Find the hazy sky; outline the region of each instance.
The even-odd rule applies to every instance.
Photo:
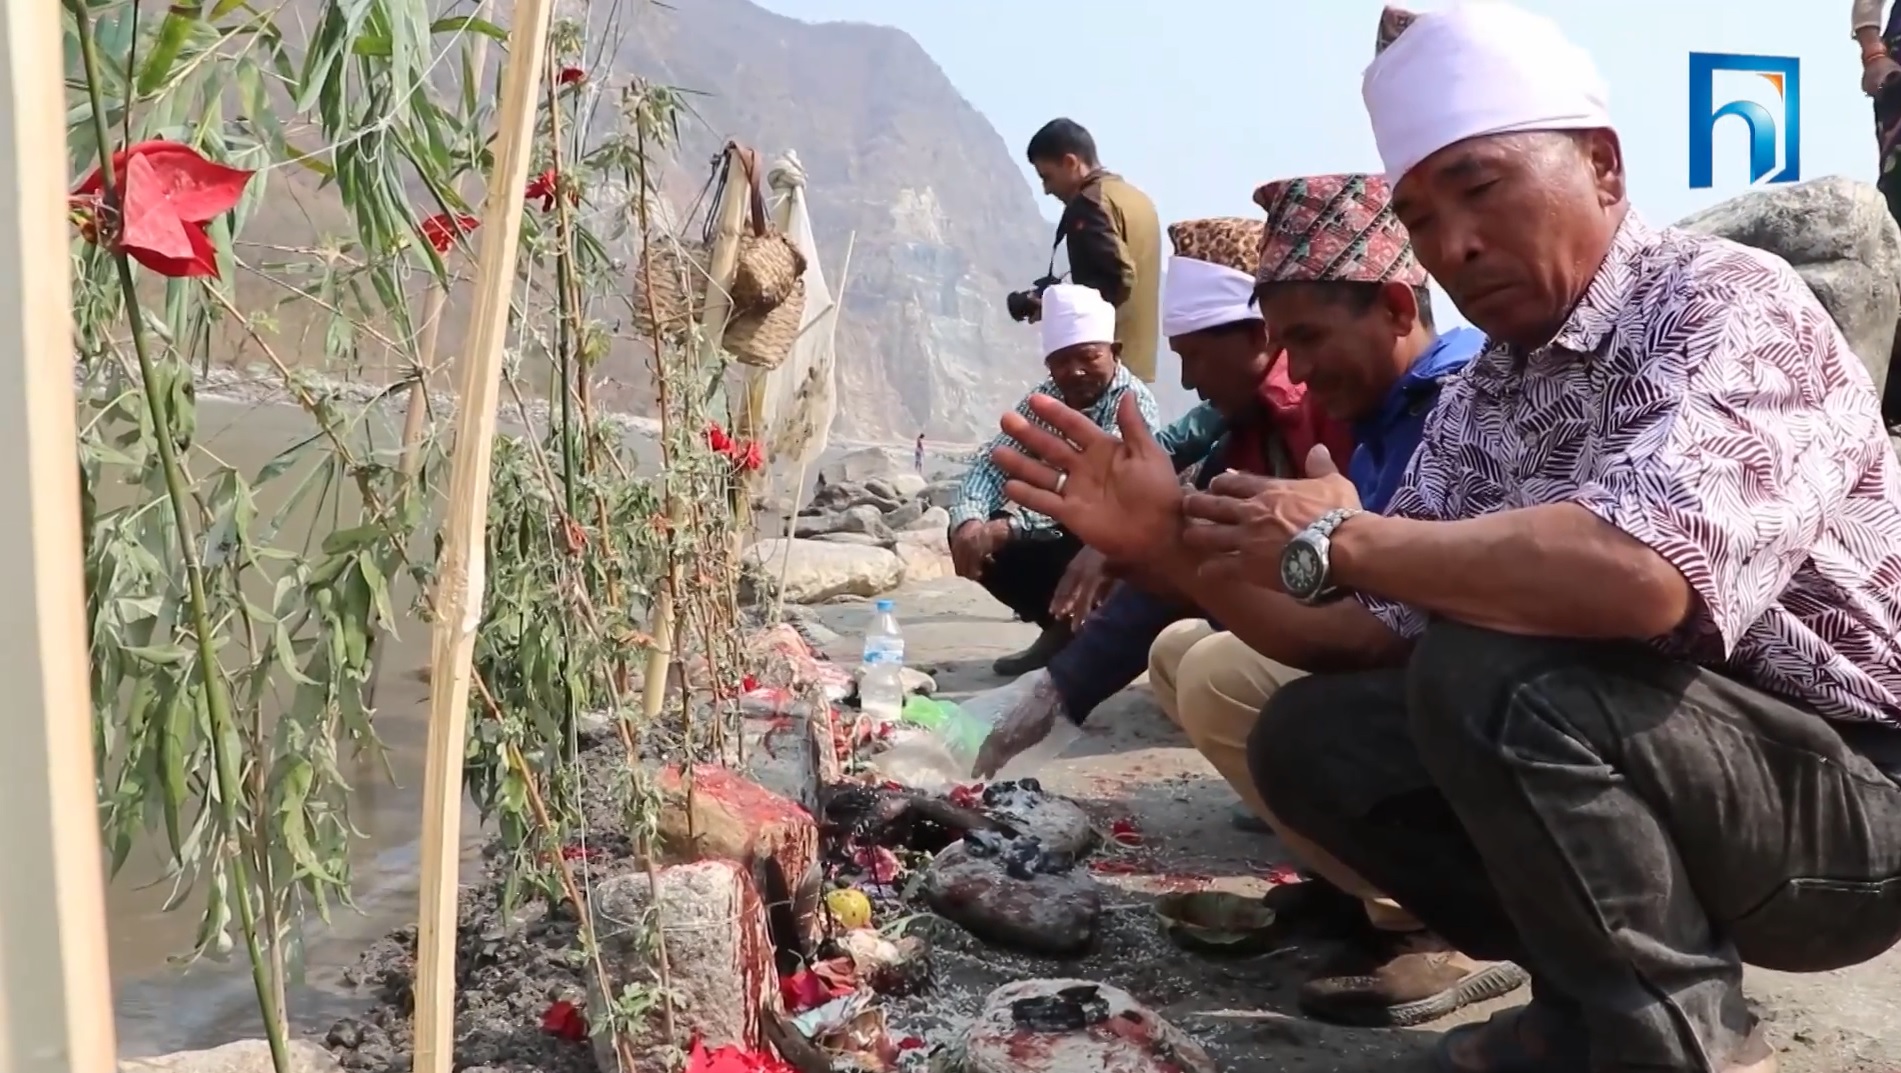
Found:
[[[1289,175],[1379,168],[1359,92],[1360,75],[1371,54],[1381,4],[1375,0],[790,0],[758,0],[771,10],[810,21],[846,20],[896,25],[922,43],[960,92],[990,119],[1019,159],[1029,135],[1046,119],[1066,114],[1092,129],[1107,165],[1151,193],[1163,220],[1257,213],[1249,198],[1257,183]],[[1690,51],[1765,54],[1800,58],[1801,178],[1838,174],[1873,181],[1875,164],[1870,104],[1859,90],[1858,51],[1848,32],[1850,0],[1525,0],[1522,6],[1551,15],[1595,57],[1610,87],[1612,112],[1625,146],[1634,204],[1654,221],[1668,222],[1748,189],[1746,132],[1741,120],[1724,119],[1715,132],[1715,188],[1688,188],[1688,58]],[[1767,81],[1749,74],[1718,75],[1716,101],[1746,96],[1782,113]],[[1419,0],[1417,10],[1448,6],[1449,0]]]

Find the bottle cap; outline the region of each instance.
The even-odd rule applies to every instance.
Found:
[[[889,599],[879,599],[875,601],[875,609],[879,612],[890,612],[894,610],[895,604],[893,600]]]

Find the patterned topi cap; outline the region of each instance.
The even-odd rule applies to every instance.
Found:
[[[1167,230],[1175,256],[1224,266],[1251,276],[1257,267],[1264,230],[1262,221],[1230,217],[1187,220],[1170,224]]]
[[[1266,211],[1267,219],[1255,276],[1258,283],[1293,282],[1400,282],[1415,286],[1425,286],[1428,276],[1416,258],[1407,233],[1391,209],[1389,184],[1380,176],[1356,173],[1287,179],[1264,184],[1255,191],[1254,201]]]

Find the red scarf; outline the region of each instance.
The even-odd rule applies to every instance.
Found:
[[[1241,424],[1231,430],[1228,458],[1230,468],[1259,475],[1274,476],[1266,432],[1278,433],[1296,477],[1305,477],[1306,456],[1316,444],[1326,444],[1336,469],[1344,473],[1356,444],[1350,425],[1329,417],[1315,399],[1309,398],[1306,386],[1293,383],[1287,374],[1285,361],[1277,360],[1258,389],[1265,420]]]

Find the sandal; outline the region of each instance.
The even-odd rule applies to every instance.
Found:
[[[1581,1027],[1534,1001],[1526,1006],[1499,1012],[1485,1022],[1460,1026],[1444,1033],[1433,1053],[1434,1073],[1552,1073],[1588,1069],[1587,1042]]]

